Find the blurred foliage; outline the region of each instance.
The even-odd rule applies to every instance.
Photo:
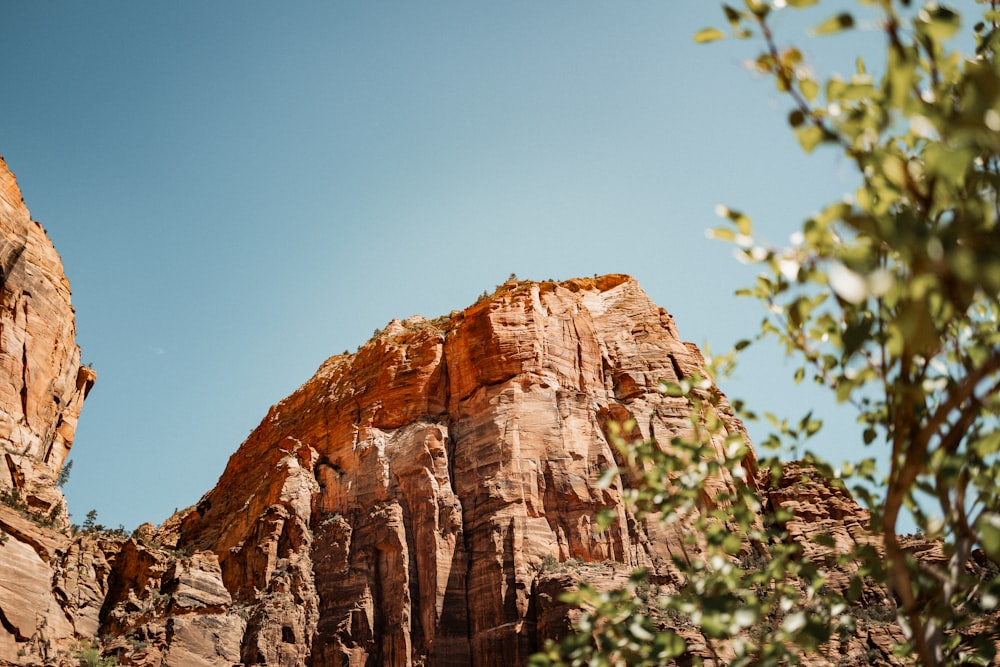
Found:
[[[98,646],[97,642],[84,640],[75,647],[74,657],[80,667],[115,667],[120,664],[116,657],[103,657]]]
[[[777,341],[794,361],[794,380],[820,384],[853,408],[873,456],[835,468],[804,448],[822,424],[810,414],[797,421],[764,415],[774,431],[758,444],[768,454],[754,479],[744,435],[726,418],[728,408],[701,377],[664,385],[665,394],[689,398],[691,436],[668,443],[644,442],[612,433],[636,489],[624,489],[614,474],[607,477],[645,521],[682,522],[690,547],[675,562],[677,582],[642,598],[633,592],[647,577],[639,570],[625,589],[601,592],[584,586],[568,598],[584,610],[574,634],[533,657],[533,665],[653,665],[681,656],[696,663],[746,665],[793,664],[856,629],[859,596],[873,587],[891,591],[889,607],[905,638],[895,654],[923,665],[992,664],[996,629],[971,622],[1000,605],[1000,488],[1000,196],[1000,72],[995,53],[1000,37],[1000,0],[979,0],[972,19],[945,5],[894,0],[860,0],[855,12],[837,12],[815,23],[813,37],[866,28],[865,36],[884,40],[884,60],[871,67],[859,57],[851,75],[819,79],[799,47],[780,44],[771,27],[775,15],[823,4],[818,0],[746,1],[742,7],[723,5],[725,25],[698,31],[694,40],[752,39],[763,45],[750,68],[769,77],[789,101],[788,122],[804,151],[836,150],[857,170],[859,188],[806,220],[783,247],[757,239],[750,216],[722,205],[717,212],[728,221],[711,235],[735,244],[739,260],[760,268],[755,283],[737,293],[761,302],[765,314],[758,331],[709,367],[717,378],[733,365],[741,350],[762,339]],[[778,452],[803,451],[812,473],[832,488],[848,489],[870,509],[873,540],[841,553],[829,534],[814,539],[851,577],[839,593],[827,584],[829,563],[810,555],[787,534],[794,509],[765,504],[756,482],[773,483],[783,475]],[[942,546],[940,560],[917,560],[896,533],[901,518],[908,511],[925,538]],[[969,564],[976,549],[991,562],[989,578]],[[861,21],[859,12],[877,12],[877,22]],[[758,419],[733,401],[743,420]]]

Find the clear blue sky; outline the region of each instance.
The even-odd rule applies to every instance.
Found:
[[[701,0],[612,3],[569,0],[545,2],[4,2],[0,8],[0,59],[3,63],[0,150],[17,176],[29,208],[53,238],[71,282],[82,355],[100,374],[80,419],[67,495],[76,522],[92,507],[107,525],[159,522],[212,487],[229,457],[271,406],[309,378],[326,356],[356,348],[393,317],[436,316],[466,306],[512,274],[535,280],[615,272],[634,274],[655,301],[675,315],[683,338],[722,349],[756,330],[762,312],[732,294],[752,276],[732,259],[730,246],[705,237],[719,202],[750,212],[765,236],[782,243],[803,218],[854,187],[851,167],[831,154],[804,158],[786,127],[786,100],[740,65],[758,46],[748,41],[695,46],[691,35],[701,27],[724,24],[718,4]],[[757,351],[723,390],[758,407],[799,415],[813,406],[829,417],[822,451],[839,461],[859,438],[847,412],[831,412],[825,394],[790,384],[791,364],[771,348]],[[808,42],[806,52],[821,71],[850,66],[858,50],[879,51],[877,32]],[[834,8],[828,5],[799,17],[778,16],[778,31],[795,40]]]

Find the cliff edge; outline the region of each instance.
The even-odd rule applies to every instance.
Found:
[[[74,312],[70,303],[70,286],[64,275],[61,260],[40,224],[31,219],[13,175],[0,157],[0,378],[0,582],[0,662],[20,659],[33,652],[25,647],[40,646],[44,636],[70,637],[76,630],[63,609],[72,605],[52,585],[61,567],[60,556],[69,550],[67,504],[56,481],[72,444],[82,404],[96,377],[94,371],[80,365],[80,351],[75,342]]]
[[[440,319],[393,321],[355,354],[330,358],[304,386],[275,406],[232,458],[217,484],[181,522],[178,544],[184,550],[217,554],[225,586],[237,600],[250,604],[265,590],[282,600],[280,613],[262,613],[249,625],[244,662],[297,662],[317,665],[378,664],[505,665],[522,663],[539,647],[537,578],[545,561],[614,562],[668,576],[683,536],[665,531],[658,523],[637,521],[624,507],[620,482],[605,490],[596,483],[618,454],[605,436],[607,422],[635,419],[643,435],[667,441],[688,427],[689,401],[662,395],[659,385],[704,370],[698,349],[680,341],[672,318],[648,298],[636,281],[622,274],[546,284],[510,281],[479,303]],[[604,533],[597,531],[595,516],[608,508],[620,518]]]

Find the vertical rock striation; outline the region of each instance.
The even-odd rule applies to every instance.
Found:
[[[63,496],[56,481],[72,443],[82,404],[96,377],[91,369],[80,366],[80,352],[75,343],[75,324],[68,283],[59,257],[40,224],[31,219],[13,175],[0,157],[0,458],[0,624],[0,662],[31,664],[54,650],[51,643],[73,637],[77,619],[75,603],[65,598],[57,582],[62,574],[64,556],[69,547],[68,517]]]
[[[131,536],[93,531],[70,533],[58,480],[94,372],[80,365],[69,290],[58,256],[38,223],[32,221],[12,175],[0,158],[0,538],[0,665],[75,665],[80,648],[100,637],[100,648],[126,665],[181,667],[280,666],[507,666],[523,664],[543,640],[563,633],[576,612],[558,598],[584,580],[599,587],[623,583],[634,566],[651,570],[651,585],[669,591],[679,584],[673,563],[693,550],[677,527],[635,518],[621,501],[633,481],[625,474],[608,488],[598,483],[603,471],[621,461],[608,439],[609,423],[634,424],[632,435],[653,439],[665,450],[689,428],[690,402],[659,392],[660,383],[703,373],[703,359],[695,346],[681,342],[670,314],[653,304],[635,281],[624,275],[541,283],[509,281],[471,307],[442,318],[395,320],[354,354],[331,357],[296,392],[275,406],[230,459],[214,490],[158,528],[143,524]],[[837,558],[854,541],[872,542],[866,513],[846,494],[803,467],[789,465],[778,481],[757,472],[753,451],[743,463],[747,482],[719,476],[718,490],[749,482],[765,505],[796,510],[786,528],[810,558],[830,567],[830,586],[844,587],[852,567]],[[810,656],[810,665],[898,664],[891,648],[903,635],[889,619],[896,604],[877,588],[862,596],[874,613],[852,637],[837,639],[826,655]],[[924,560],[941,559],[941,546],[909,537],[905,544]],[[729,433],[743,431],[716,386],[698,390],[716,396]],[[690,659],[705,653],[699,635],[688,626]],[[598,532],[595,518],[603,511],[618,517],[609,530]],[[832,546],[812,540],[820,529],[835,536]],[[720,457],[724,434],[714,444]]]
[[[538,646],[536,583],[544,561],[616,562],[647,567],[668,578],[681,536],[668,534],[658,524],[638,522],[623,508],[621,485],[600,489],[596,482],[617,456],[605,436],[607,422],[634,419],[643,435],[665,443],[688,427],[688,399],[663,396],[658,383],[704,370],[697,349],[680,341],[671,317],[651,301],[634,280],[622,274],[556,283],[507,282],[494,294],[462,312],[436,320],[394,321],[354,355],[333,356],[297,391],[276,406],[230,460],[218,484],[181,523],[179,546],[218,554],[225,583],[237,599],[249,601],[282,577],[281,589],[293,590],[298,617],[279,621],[264,613],[256,632],[277,636],[277,625],[283,623],[285,642],[315,665],[506,665],[523,663]],[[608,508],[621,519],[604,534],[596,530],[595,515]],[[260,651],[247,650],[244,660],[259,659]]]
[[[54,483],[69,451],[83,402],[96,377],[92,369],[80,366],[80,351],[75,342],[74,312],[70,302],[70,286],[63,273],[61,261],[41,225],[31,219],[13,175],[0,157],[0,372],[5,381],[0,383],[0,447],[4,458],[0,466],[0,490],[18,495],[35,510],[47,514],[55,511],[53,518],[61,524],[67,520],[62,495]]]

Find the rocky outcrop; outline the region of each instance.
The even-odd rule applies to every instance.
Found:
[[[636,566],[649,569],[651,594],[681,584],[674,563],[695,553],[678,525],[634,517],[622,500],[635,483],[608,433],[616,423],[672,454],[670,442],[690,429],[691,402],[661,391],[661,383],[705,374],[699,350],[681,340],[673,320],[625,274],[545,283],[511,280],[467,309],[436,319],[394,320],[356,352],[328,358],[313,377],[273,408],[231,458],[214,490],[158,528],[143,524],[130,536],[96,531],[70,532],[57,477],[71,444],[80,407],[96,376],[80,364],[68,287],[58,258],[40,226],[31,220],[12,176],[0,159],[0,442],[0,665],[68,665],[98,637],[100,650],[127,665],[205,666],[520,665],[548,638],[560,636],[579,612],[560,599],[583,581],[602,589],[621,585]],[[785,528],[807,556],[830,567],[829,586],[846,586],[851,569],[837,558],[856,542],[870,542],[867,516],[849,496],[806,468],[790,464],[777,479],[759,471],[751,448],[740,481],[720,472],[700,505],[711,510],[716,492],[749,483],[765,506],[795,510]],[[892,644],[900,638],[891,597],[874,587],[862,601],[875,611],[852,636],[809,664],[892,663]],[[726,428],[711,445],[721,458],[726,436],[744,430],[718,389],[707,382],[694,394],[717,405]],[[681,625],[693,659],[710,655],[697,630]],[[908,546],[923,559],[941,558],[936,546],[911,539]],[[599,482],[604,471],[617,464],[625,472],[609,486]],[[607,531],[596,529],[600,514],[616,518]]]
[[[328,359],[310,381],[275,407],[231,459],[218,484],[198,505],[158,530],[144,526],[133,536],[69,535],[56,478],[72,441],[73,427],[95,375],[79,365],[68,285],[51,244],[24,207],[12,175],[3,168],[3,371],[13,381],[0,399],[7,476],[0,479],[10,502],[0,509],[0,525],[8,538],[0,546],[0,662],[23,665],[56,660],[77,640],[111,636],[104,648],[129,664],[521,664],[534,649],[554,616],[540,608],[539,577],[545,562],[620,562],[624,567],[645,566],[667,579],[682,536],[630,516],[623,506],[621,484],[603,489],[596,481],[617,455],[605,436],[608,422],[634,420],[641,435],[668,439],[686,428],[689,404],[661,394],[658,383],[699,371],[702,361],[697,349],[680,341],[672,320],[626,275],[545,284],[509,281],[488,299],[438,320],[394,321],[356,353]],[[619,516],[615,528],[601,534],[594,519],[603,509]]]
[[[78,619],[86,629],[95,628],[66,610],[72,603],[62,597],[58,582],[70,544],[65,500],[56,482],[72,442],[82,404],[96,377],[92,370],[80,365],[80,352],[75,343],[74,313],[70,301],[70,289],[60,259],[41,226],[30,217],[12,173],[0,157],[0,457],[0,661],[29,663],[56,651],[53,644],[73,638]]]
[[[180,548],[218,553],[225,583],[236,599],[250,603],[282,573],[299,614],[280,621],[286,642],[313,665],[410,664],[497,665],[523,662],[538,647],[536,583],[544,561],[616,562],[647,567],[668,578],[681,536],[665,532],[657,522],[639,522],[624,509],[621,485],[602,489],[596,482],[617,456],[605,433],[606,422],[634,419],[642,434],[668,441],[688,427],[689,403],[660,393],[660,383],[703,370],[698,350],[680,341],[671,316],[651,302],[632,278],[615,275],[560,283],[507,282],[491,297],[442,319],[394,321],[355,354],[331,357],[311,380],[275,407],[231,459],[218,484],[180,525]],[[595,515],[610,508],[620,520],[604,534],[596,530]],[[264,610],[263,626],[279,625]],[[260,659],[253,650],[243,660]]]
[[[80,365],[80,352],[75,342],[74,312],[70,303],[70,286],[63,273],[61,261],[40,224],[31,219],[13,175],[0,157],[0,373],[4,379],[0,384],[0,450],[4,459],[0,467],[0,492],[16,495],[34,511],[51,516],[53,523],[65,524],[66,515],[63,497],[54,483],[70,449],[82,404],[96,377],[91,369]]]

